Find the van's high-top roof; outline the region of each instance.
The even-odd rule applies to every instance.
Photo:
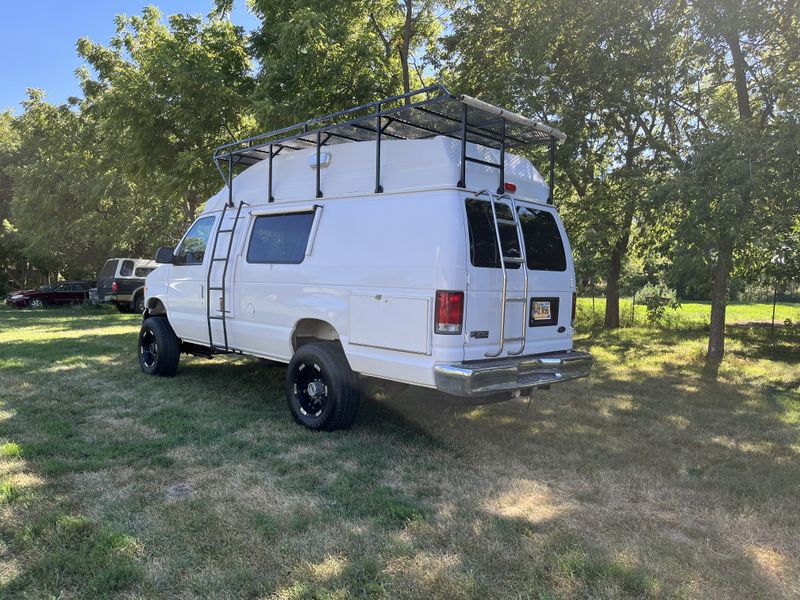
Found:
[[[459,141],[437,136],[431,140],[387,141],[382,144],[382,181],[385,192],[455,187],[459,177],[460,161]],[[340,144],[327,148],[322,152],[321,186],[325,197],[374,194],[374,169],[375,142]],[[272,161],[274,201],[278,203],[308,200],[315,198],[316,151],[312,147],[304,150],[280,155]],[[549,189],[542,177],[528,159],[505,153],[505,180],[516,185],[516,196],[545,203],[548,199]],[[244,201],[250,206],[268,204],[267,185],[269,174],[269,161],[263,161],[248,168],[233,179],[233,196],[235,204]],[[494,189],[497,184],[496,170],[480,163],[467,163],[467,178],[472,189]],[[499,151],[468,143],[468,154],[488,162],[498,162]],[[205,212],[221,210],[230,198],[227,185],[207,202]]]
[[[408,165],[402,158],[403,151],[394,149],[400,143],[411,152],[427,147],[414,143],[448,137],[450,144],[438,142],[450,155],[456,147],[458,158],[458,178],[447,184],[474,188],[482,184],[467,179],[474,170],[467,167],[478,165],[495,171],[495,183],[484,186],[502,193],[506,182],[507,149],[546,144],[550,146],[549,191],[553,186],[555,144],[564,142],[566,136],[553,127],[465,95],[454,95],[439,84],[357,107],[221,146],[214,152],[214,160],[228,188],[228,204],[233,202],[233,188],[230,183],[238,169],[267,162],[266,196],[271,200],[278,197],[276,191],[278,168],[271,165],[279,157],[284,166],[292,163],[288,156],[298,154],[306,161],[312,153],[314,164],[321,162],[323,169],[314,169],[315,197],[331,192],[322,188],[325,159],[332,155],[331,148],[348,147],[340,154],[358,156],[360,163],[348,165],[347,170],[357,169],[360,175],[372,170],[372,188],[374,193],[383,193],[385,180],[394,176],[388,172],[387,152],[395,153],[394,159]],[[373,149],[367,158],[365,149],[351,150],[366,144]],[[418,158],[416,168],[425,169],[426,165]],[[283,176],[283,185],[292,185]],[[365,191],[359,185],[355,191]]]

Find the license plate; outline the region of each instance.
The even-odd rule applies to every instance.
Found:
[[[533,321],[548,321],[552,319],[551,312],[551,306],[549,301],[539,301],[533,303]]]

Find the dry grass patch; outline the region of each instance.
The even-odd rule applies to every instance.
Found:
[[[592,378],[537,394],[530,406],[521,401],[462,409],[413,390],[388,399],[364,401],[358,424],[348,432],[317,434],[298,428],[289,417],[282,394],[283,370],[242,359],[186,359],[174,380],[139,375],[133,350],[137,323],[134,317],[53,311],[31,313],[0,311],[0,497],[0,596],[84,598],[516,598],[797,597],[800,593],[800,516],[796,510],[800,481],[800,340],[785,328],[775,344],[759,330],[735,330],[719,382],[701,379],[702,331],[629,330],[589,335],[579,342],[599,359]]]

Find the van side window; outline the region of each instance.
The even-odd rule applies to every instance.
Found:
[[[247,253],[247,263],[258,263],[298,264],[303,261],[314,217],[314,212],[304,212],[278,215],[267,215],[257,216],[254,223]]]
[[[476,267],[500,268],[500,263],[490,203],[484,200],[472,199],[466,199],[466,206],[470,246],[470,257],[472,265]],[[500,236],[503,247],[503,254],[508,257],[520,257],[519,242],[515,225],[499,224]],[[498,219],[512,220],[512,215],[509,205],[501,203],[496,203],[496,211]],[[506,262],[506,269],[520,269],[520,264]]]
[[[214,216],[209,216],[198,219],[192,226],[184,238],[176,254],[176,259],[175,264],[183,264],[187,265],[198,264],[202,264],[207,244],[213,226],[214,220]]]
[[[566,271],[567,265],[564,244],[557,224],[553,214],[548,211],[525,207],[519,209],[521,226],[525,243],[528,270],[547,271]]]
[[[134,262],[131,260],[123,260],[120,270],[120,277],[129,277],[133,274],[134,266]]]

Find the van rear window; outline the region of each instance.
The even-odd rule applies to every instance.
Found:
[[[256,217],[252,232],[247,254],[247,262],[254,263],[298,264],[303,261],[314,217],[314,212],[274,215],[264,215]]]
[[[466,206],[470,243],[470,257],[472,265],[476,267],[500,268],[500,258],[498,252],[496,234],[494,228],[490,203],[484,200],[472,199],[466,199]],[[511,225],[500,224],[500,235],[503,248],[503,254],[508,257],[520,257],[519,244],[515,226]],[[512,214],[509,206],[501,203],[496,203],[496,211],[498,219],[511,219]],[[506,268],[519,269],[519,264],[506,262]]]
[[[539,271],[566,271],[566,257],[562,238],[554,216],[548,211],[518,206],[525,247],[528,269]],[[496,236],[493,223],[490,203],[484,200],[466,199],[466,206],[470,245],[470,257],[472,265],[476,267],[500,268]],[[514,225],[500,223],[499,227],[504,257],[520,257],[518,236]],[[512,220],[511,207],[501,202],[495,204],[498,219]],[[506,268],[512,269],[519,268],[518,264],[506,262]]]
[[[521,226],[525,242],[527,265],[529,270],[542,271],[565,271],[567,267],[563,240],[554,216],[551,212],[522,206],[519,210]]]

